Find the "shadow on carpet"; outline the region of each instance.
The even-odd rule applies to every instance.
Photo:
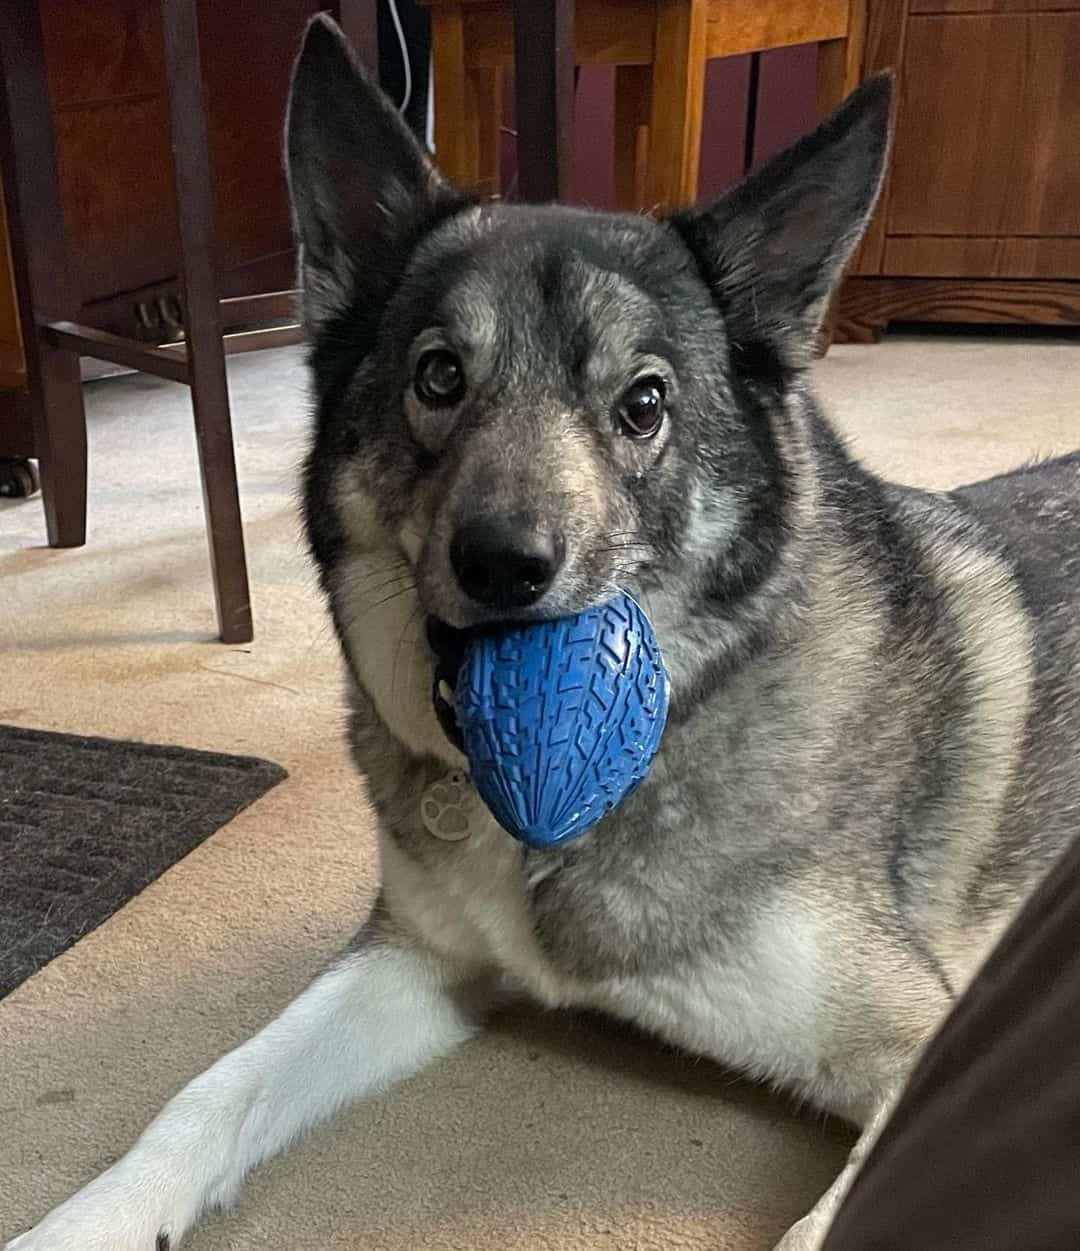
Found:
[[[279,765],[260,759],[127,741],[69,735],[0,725],[0,998],[84,936],[243,809],[287,776]]]

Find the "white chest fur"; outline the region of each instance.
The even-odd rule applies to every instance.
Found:
[[[583,984],[560,973],[539,946],[534,931],[518,845],[492,822],[487,828],[446,847],[437,867],[420,865],[388,838],[383,842],[384,886],[388,903],[446,957],[495,973],[507,987],[549,1006],[588,1007],[610,1012],[685,1049],[794,1089],[843,1115],[861,1118],[863,1074],[850,1083],[832,1076],[828,1060],[833,1031],[821,930],[828,920],[794,899],[777,900],[748,930],[735,952],[723,959],[703,958],[668,973]]]
[[[442,853],[416,861],[387,836],[382,841],[383,885],[388,904],[437,951],[468,968],[494,973],[506,986],[547,1006],[582,1006],[609,1011],[690,1050],[798,1090],[845,1115],[862,1100],[842,1077],[831,1077],[836,996],[825,935],[832,921],[799,898],[764,899],[757,917],[723,959],[705,956],[666,974],[580,984],[553,965],[537,941],[522,864],[523,849],[485,813],[457,842],[427,833]],[[387,597],[369,558],[358,554],[341,568],[336,598],[353,664],[381,719],[411,752],[438,757],[457,770],[464,762],[446,739],[433,712],[431,693],[433,670],[416,595],[410,590]]]
[[[539,947],[532,924],[521,865],[523,849],[489,817],[464,840],[442,844],[444,851],[436,865],[420,863],[401,850],[391,836],[384,836],[381,845],[384,895],[392,912],[406,920],[432,948],[448,958],[500,978],[508,989],[527,995],[552,1008],[581,1001],[581,991],[555,969]]]
[[[852,1116],[852,1095],[832,1078],[828,1058],[834,1039],[824,944],[820,935],[826,919],[796,900],[774,898],[722,955],[703,955],[671,971],[606,985],[600,991],[596,1005],[630,1020],[694,1054],[704,1055],[757,1077],[795,1090],[842,1115]]]

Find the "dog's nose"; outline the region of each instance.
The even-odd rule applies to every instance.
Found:
[[[526,607],[538,601],[553,582],[565,556],[565,541],[561,534],[542,530],[527,518],[489,514],[469,522],[454,534],[450,547],[450,560],[460,586],[473,601],[486,607],[503,610]]]

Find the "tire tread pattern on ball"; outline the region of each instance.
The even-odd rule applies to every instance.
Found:
[[[471,650],[462,669],[457,692],[458,714],[475,785],[499,823],[531,846],[550,846],[585,831],[629,794],[642,781],[659,744],[667,708],[666,678],[655,639],[640,607],[626,595],[572,618],[514,629]]]

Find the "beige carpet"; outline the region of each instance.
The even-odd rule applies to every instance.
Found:
[[[293,472],[304,442],[306,403],[298,354],[280,351],[235,359],[230,365],[257,628],[253,646],[227,649],[213,641],[210,591],[186,391],[140,375],[94,383],[88,389],[92,452],[89,545],[69,552],[44,548],[40,501],[0,504],[0,722],[264,755],[285,765],[290,778],[223,829],[100,928],[0,1003],[0,1234],[8,1238],[115,1158],[174,1089],[278,1011],[355,929],[374,888],[371,830],[364,794],[342,751],[338,658],[299,540]],[[188,1244],[195,1251],[254,1248],[386,1251],[687,1251],[764,1249],[827,1183],[845,1151],[846,1136],[717,1070],[590,1023],[523,1015],[510,1020],[393,1095],[356,1108],[256,1175],[233,1213],[212,1218]],[[945,486],[1080,443],[1080,348],[1076,343],[897,339],[872,348],[835,348],[820,368],[822,386],[840,423],[872,464],[913,482]]]

